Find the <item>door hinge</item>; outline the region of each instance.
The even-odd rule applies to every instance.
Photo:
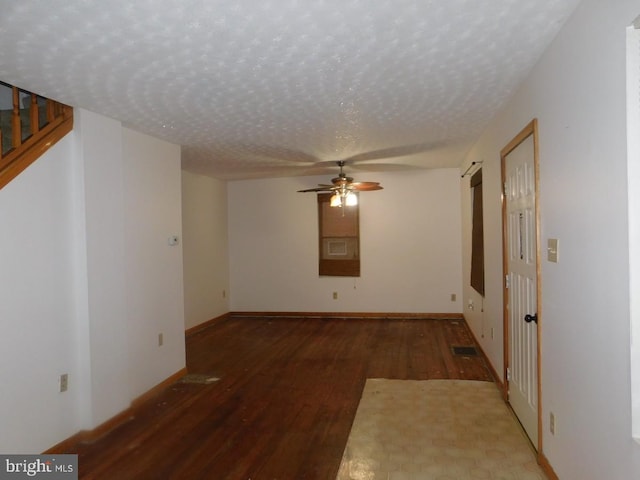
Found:
[[[506,372],[507,381],[511,381],[511,372],[509,367],[507,367]]]
[[[510,278],[509,274],[506,274],[505,277],[505,288],[508,289],[510,288]]]

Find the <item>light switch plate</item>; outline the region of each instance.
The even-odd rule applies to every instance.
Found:
[[[558,263],[558,243],[559,243],[558,239],[554,239],[550,238],[548,239],[547,248],[547,259],[549,262]]]

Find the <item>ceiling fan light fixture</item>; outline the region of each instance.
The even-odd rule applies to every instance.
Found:
[[[330,202],[330,207],[340,207],[342,206],[342,202],[341,195],[338,193],[336,193],[331,197]]]
[[[356,194],[352,192],[348,192],[346,195],[345,201],[345,205],[348,206],[356,206],[358,203],[358,198]]]

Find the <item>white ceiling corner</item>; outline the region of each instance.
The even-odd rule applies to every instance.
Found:
[[[351,168],[369,169],[456,167],[488,121],[510,97],[580,0],[375,0],[135,0],[0,0],[0,80],[31,91],[123,121],[124,125],[183,146],[183,168],[227,180],[231,179],[321,174],[335,169],[334,160],[349,159]]]

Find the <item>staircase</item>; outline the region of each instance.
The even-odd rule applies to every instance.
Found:
[[[73,109],[68,106],[7,84],[0,81],[0,189],[2,188],[68,133],[73,129]]]

